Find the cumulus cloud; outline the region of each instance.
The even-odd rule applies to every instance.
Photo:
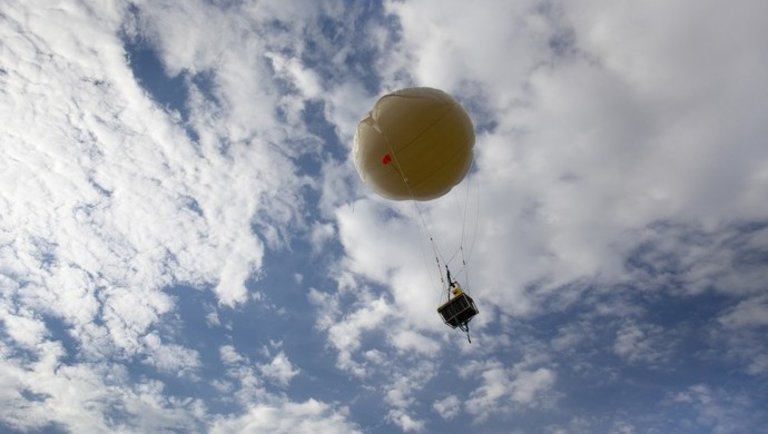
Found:
[[[310,300],[320,312],[319,327],[327,331],[329,343],[338,351],[337,363],[340,368],[349,371],[356,376],[365,377],[369,372],[364,362],[356,361],[352,355],[360,348],[364,333],[381,326],[394,313],[392,307],[385,298],[380,298],[367,300],[348,314],[340,317],[340,312],[332,308],[336,302],[332,296],[315,290],[310,293]]]
[[[703,384],[695,384],[671,397],[671,404],[692,408],[695,415],[693,420],[687,421],[693,429],[700,427],[705,427],[713,432],[720,433],[735,433],[751,429],[747,427],[753,426],[754,421],[759,419],[763,410],[754,408],[749,398],[739,393],[733,393]]]
[[[745,328],[760,327],[768,325],[768,294],[751,298],[740,302],[717,320],[727,328]]]
[[[726,357],[737,361],[746,372],[754,376],[762,376],[768,373],[768,345],[763,338],[768,320],[768,310],[766,310],[766,296],[758,295],[741,301],[721,313],[716,322],[717,326],[710,331],[711,342],[716,346],[721,347]]]
[[[4,386],[0,399],[3,403],[0,412],[3,422],[21,430],[40,429],[50,425],[61,426],[68,430],[83,430],[102,432],[118,430],[139,431],[159,431],[171,428],[195,430],[199,426],[205,407],[200,400],[182,399],[167,394],[161,382],[149,380],[128,383],[126,368],[116,364],[103,363],[65,364],[62,359],[67,355],[60,343],[47,342],[39,345],[36,350],[36,359],[33,363],[16,357],[8,357],[9,352],[4,351],[5,356],[0,362],[0,381]],[[107,414],[125,416],[115,419]]]
[[[292,159],[303,151],[292,144],[309,135],[300,124],[301,98],[318,92],[311,70],[301,69],[295,58],[280,58],[282,65],[257,54],[291,44],[291,38],[264,40],[246,35],[272,24],[263,20],[265,11],[286,17],[313,16],[312,8],[263,3],[243,15],[201,1],[182,5],[116,2],[96,8],[83,3],[41,8],[12,1],[4,8],[0,32],[6,48],[0,57],[0,119],[3,129],[0,164],[0,218],[4,343],[3,376],[6,388],[2,421],[20,429],[38,429],[53,423],[75,431],[159,431],[170,428],[195,431],[206,409],[197,399],[172,397],[160,381],[133,382],[114,362],[137,360],[161,373],[183,375],[191,382],[202,362],[199,353],[174,341],[174,331],[159,326],[178,306],[163,290],[178,283],[213,291],[221,305],[233,307],[247,302],[246,279],[258,278],[266,246],[278,249],[289,241],[289,226],[302,227],[300,190],[310,180],[297,174]],[[158,58],[167,80],[180,79],[188,90],[189,99],[166,107],[132,70],[141,59],[131,58],[130,46],[143,46]],[[285,385],[298,371],[282,352],[263,367],[263,375]],[[235,365],[241,401],[263,394],[254,372]],[[21,370],[22,360],[4,356],[26,348],[43,348],[33,369]],[[298,84],[299,98],[290,99],[276,92],[279,77]],[[215,24],[222,30],[215,39],[191,30],[193,23]],[[222,361],[231,365],[241,362],[237,353],[223,348]],[[323,412],[312,407],[316,426],[323,427]],[[64,322],[54,330],[47,319]],[[210,80],[208,87],[195,80],[203,76]],[[207,321],[221,323],[215,312]],[[117,410],[127,417],[111,420]],[[342,418],[329,410],[330,421]]]
[[[516,406],[529,407],[534,407],[547,404],[548,392],[553,388],[557,375],[555,371],[546,367],[541,367],[534,369],[527,368],[525,362],[512,368],[507,368],[497,361],[488,363],[481,368],[480,376],[483,384],[473,391],[465,405],[467,411],[481,421],[489,417],[494,412],[507,412]]]
[[[445,398],[434,402],[433,405],[433,409],[444,419],[451,419],[455,417],[460,412],[461,408],[461,403],[458,397],[454,395],[450,395]]]
[[[674,339],[660,327],[652,324],[644,324],[640,325],[631,322],[627,322],[622,325],[616,333],[613,349],[615,353],[633,363],[643,363],[653,366],[664,361],[672,352],[670,346],[674,343]]]
[[[264,364],[259,367],[260,372],[265,376],[285,388],[290,382],[292,378],[299,374],[299,370],[292,364],[284,352],[281,351],[276,355],[269,364]]]
[[[144,362],[156,367],[161,372],[173,372],[180,376],[197,370],[201,366],[199,355],[196,351],[189,349],[177,344],[164,344],[159,336],[155,333],[146,335],[143,339],[147,348],[148,354]]]
[[[234,433],[311,433],[330,434],[343,432],[348,433],[357,433],[362,432],[357,426],[347,420],[347,411],[343,408],[338,409],[313,399],[301,403],[285,402],[279,402],[274,404],[254,405],[243,415],[227,418],[220,418],[212,424],[210,432],[219,434]]]
[[[398,373],[385,387],[385,400],[390,407],[387,419],[401,428],[404,432],[421,431],[426,427],[426,421],[417,415],[412,409],[417,402],[415,396],[418,391],[424,387],[435,374],[435,367],[434,363],[424,361],[413,364],[408,364],[409,370],[402,372],[396,368],[392,369],[392,374]]]

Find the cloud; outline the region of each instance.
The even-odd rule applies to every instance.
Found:
[[[11,313],[5,308],[0,308],[0,318],[4,326],[4,332],[17,343],[28,348],[33,348],[38,344],[44,341],[47,334],[47,330],[44,322],[39,319],[35,318],[33,312],[28,311],[20,315]]]
[[[14,357],[8,357],[7,349],[3,351],[6,356],[0,362],[0,381],[4,386],[0,399],[3,403],[0,413],[3,422],[21,430],[40,429],[51,425],[60,426],[67,430],[84,430],[99,432],[118,430],[139,431],[157,431],[171,428],[195,430],[200,422],[204,407],[199,400],[181,399],[168,395],[160,382],[149,380],[129,382],[125,368],[115,364],[99,363],[65,364],[61,361],[67,354],[59,342],[41,342],[35,349],[35,361],[31,362]],[[108,417],[108,414],[121,415],[119,418]]]
[[[246,360],[243,356],[238,353],[234,346],[230,345],[224,345],[219,348],[219,352],[220,358],[222,362],[228,365],[235,365],[244,362]]]
[[[362,432],[357,426],[347,420],[347,412],[344,408],[338,409],[314,399],[310,399],[301,403],[285,402],[280,402],[273,404],[254,405],[244,414],[236,417],[220,418],[211,425],[210,432],[218,434],[235,433],[314,433],[329,434],[342,432],[351,433],[357,433]]]
[[[768,295],[763,295],[750,298],[740,302],[726,313],[720,316],[718,321],[726,327],[731,329],[740,328],[746,328],[759,327],[768,325]]]
[[[403,409],[393,409],[388,414],[388,419],[397,425],[404,432],[419,432],[424,430],[425,425],[425,421],[421,420],[416,420]]]
[[[433,409],[444,419],[451,419],[458,415],[461,409],[461,402],[456,395],[450,395],[445,398],[434,402],[433,405]]]
[[[391,375],[393,379],[384,386],[384,398],[390,409],[387,415],[388,420],[401,428],[404,432],[421,431],[426,427],[426,421],[418,417],[412,409],[417,403],[415,395],[434,377],[436,368],[434,363],[423,361],[419,361],[415,363],[408,363],[408,369],[404,371],[399,371],[396,366]]]
[[[549,37],[554,33],[553,23],[543,15],[535,2],[527,1],[511,4],[503,2],[488,2],[485,6],[471,7],[460,2],[441,2],[427,0],[415,2],[386,2],[386,11],[396,17],[402,29],[401,39],[396,41],[398,50],[386,50],[380,64],[388,81],[398,74],[405,74],[415,82],[426,84],[452,91],[458,88],[465,81],[488,83],[496,86],[498,91],[491,98],[511,100],[510,94],[520,90],[520,84],[537,63],[547,58]],[[501,50],[505,56],[499,56]]]
[[[632,322],[626,322],[617,330],[613,348],[614,353],[624,358],[632,363],[644,363],[650,366],[653,366],[663,362],[670,357],[673,352],[671,347],[674,343],[674,339],[670,339],[670,334],[660,327],[652,324],[644,324],[640,325]]]
[[[428,243],[427,228],[419,226],[419,212],[413,204],[404,204],[398,209],[389,208],[384,201],[364,199],[338,209],[337,214],[340,240],[345,249],[346,255],[343,264],[349,271],[380,284],[388,283],[392,295],[403,316],[413,327],[435,330],[442,328],[439,316],[434,313],[443,291],[438,284],[444,270],[438,269],[440,276],[435,276],[434,256]],[[432,321],[413,320],[427,317]]]
[[[736,296],[748,296],[762,292],[767,275],[761,259],[768,248],[767,232],[764,221],[751,224],[723,224],[709,229],[700,225],[665,222],[659,222],[643,230],[637,246],[630,251],[627,262],[630,280],[636,285],[653,290],[663,289],[686,295],[695,295],[710,291]]]
[[[763,337],[768,320],[768,311],[766,307],[766,296],[758,295],[741,301],[734,305],[722,311],[716,321],[717,326],[710,331],[710,338],[713,345],[723,349],[725,357],[737,361],[748,374],[759,377],[768,373],[768,345],[764,341]]]
[[[176,344],[164,344],[157,334],[147,334],[143,339],[147,349],[148,355],[144,362],[156,367],[160,372],[172,372],[180,376],[198,369],[201,365],[199,354],[195,351]]]
[[[345,370],[349,369],[355,376],[366,376],[368,372],[363,364],[354,361],[353,354],[361,345],[361,339],[364,332],[380,327],[392,313],[392,309],[384,297],[373,301],[367,306],[363,306],[341,319],[337,319],[335,323],[328,328],[329,342],[339,351],[338,360],[339,367]]]
[[[280,351],[272,360],[269,364],[260,365],[259,368],[260,372],[265,376],[285,388],[290,382],[300,371],[293,365],[287,357],[284,352]]]
[[[437,342],[425,336],[409,330],[402,330],[393,334],[391,341],[392,345],[400,351],[420,353],[424,355],[432,355],[437,353],[440,348]]]
[[[480,421],[486,420],[491,414],[498,412],[509,412],[514,406],[535,407],[546,404],[547,394],[553,388],[557,375],[555,371],[549,368],[542,367],[534,369],[525,369],[524,364],[508,369],[495,360],[486,364],[482,368],[480,375],[482,379],[482,385],[473,391],[465,405],[466,410]]]
[[[705,384],[696,384],[672,396],[671,400],[674,405],[689,407],[693,410],[694,415],[692,420],[681,421],[689,427],[686,428],[695,430],[700,427],[704,427],[714,433],[735,433],[750,429],[755,421],[762,417],[763,410],[755,408],[751,399],[741,394],[713,388]]]
[[[138,4],[129,7],[118,3],[100,9],[74,4],[40,11],[15,2],[8,5],[0,31],[8,49],[0,56],[3,138],[0,154],[0,249],[4,330],[2,376],[5,388],[2,422],[21,429],[41,429],[51,424],[77,431],[161,431],[169,428],[196,431],[208,410],[197,398],[176,398],[156,376],[175,373],[194,383],[204,360],[198,352],[175,341],[178,335],[168,320],[179,306],[164,290],[180,284],[213,291],[222,306],[236,307],[247,301],[246,279],[258,278],[266,247],[285,247],[292,225],[302,228],[300,189],[309,182],[297,174],[292,159],[301,152],[295,143],[307,132],[303,127],[285,128],[275,106],[300,114],[276,93],[273,80],[261,81],[253,73],[271,78],[270,65],[259,55],[266,46],[253,46],[249,21],[201,2],[182,5]],[[135,53],[125,53],[131,38],[157,56],[169,78],[180,77],[188,89],[190,100],[165,108],[135,74]],[[242,403],[266,396],[253,370],[239,365],[238,353],[224,349],[221,354],[238,386],[234,393]],[[285,386],[298,371],[282,352],[262,367],[263,375]],[[313,417],[312,427],[345,427],[342,415],[311,403],[301,411]],[[189,26],[192,22],[215,24],[222,29],[217,38],[202,37]],[[153,373],[139,382],[121,364],[141,361]],[[285,72],[310,79],[312,73],[291,68]],[[275,11],[303,13],[306,7],[287,10],[277,4]],[[210,79],[210,89],[195,80],[203,75]],[[262,59],[251,64],[235,60],[234,53],[241,59]]]

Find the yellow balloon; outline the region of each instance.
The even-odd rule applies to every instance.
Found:
[[[471,166],[475,138],[472,122],[462,106],[445,92],[431,88],[422,87],[403,89],[381,97],[367,116],[358,124],[353,147],[353,155],[356,168],[361,178],[376,193],[386,198],[396,200],[430,200],[444,195],[463,179]]]

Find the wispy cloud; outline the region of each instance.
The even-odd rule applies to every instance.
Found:
[[[46,4],[4,1],[0,21],[0,406],[0,430],[251,432],[429,432],[439,429],[537,432],[754,431],[763,425],[768,352],[765,342],[768,167],[765,72],[768,68],[764,1],[746,0],[727,7],[712,0],[671,4],[535,1],[471,3],[429,0],[372,3],[283,1],[91,2]],[[357,123],[382,92],[414,84],[441,87],[457,97],[471,113],[477,129],[476,162],[466,183],[444,198],[416,206],[377,199],[361,184],[347,155]],[[479,304],[481,313],[473,323],[473,344],[443,325],[435,309],[446,292],[434,256],[445,260]],[[614,400],[618,389],[633,399]]]

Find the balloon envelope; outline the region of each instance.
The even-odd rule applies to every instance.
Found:
[[[444,195],[463,179],[471,166],[475,138],[472,122],[464,109],[449,94],[436,89],[423,87],[403,89],[381,97],[367,116],[358,124],[353,147],[353,156],[357,170],[362,179],[373,191],[386,198],[397,200],[413,199],[418,200],[430,200]]]

